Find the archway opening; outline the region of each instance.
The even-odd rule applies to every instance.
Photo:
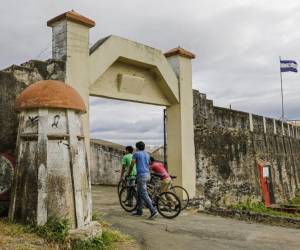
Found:
[[[90,129],[91,147],[90,151],[91,161],[91,176],[92,184],[113,185],[117,185],[120,178],[120,171],[123,153],[126,145],[135,147],[135,143],[141,140],[145,142],[146,146],[146,151],[150,153],[154,153],[156,159],[160,161],[164,161],[164,151],[163,147],[164,143],[164,106],[161,106],[125,101],[90,96],[89,100],[90,108],[89,114],[90,122]]]

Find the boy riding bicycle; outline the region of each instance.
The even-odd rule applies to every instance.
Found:
[[[171,178],[166,169],[163,163],[157,161],[152,157],[150,157],[150,170],[156,175],[160,177],[161,183],[160,182],[161,188],[161,192],[168,192],[171,186]]]

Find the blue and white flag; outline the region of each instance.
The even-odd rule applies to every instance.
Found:
[[[298,72],[297,69],[297,62],[292,60],[280,60],[280,68],[281,72]]]

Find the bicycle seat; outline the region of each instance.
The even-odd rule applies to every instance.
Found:
[[[151,175],[152,176],[161,178],[160,177],[162,176],[158,174],[152,172]]]
[[[176,179],[177,177],[178,176],[174,176],[170,175],[171,179]]]

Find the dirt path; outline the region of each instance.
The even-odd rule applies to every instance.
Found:
[[[94,210],[103,213],[104,219],[112,224],[112,226],[134,237],[139,243],[142,249],[162,249],[167,250],[180,249],[203,249],[207,250],[212,249],[228,249],[232,250],[237,249],[296,249],[300,249],[300,230],[257,224],[252,224],[241,221],[202,214],[192,211],[184,212],[176,219],[170,220],[159,217],[154,221],[150,221],[146,219],[147,214],[142,218],[138,218],[134,217],[122,210],[118,203],[115,187],[97,186],[93,186],[93,198]]]

